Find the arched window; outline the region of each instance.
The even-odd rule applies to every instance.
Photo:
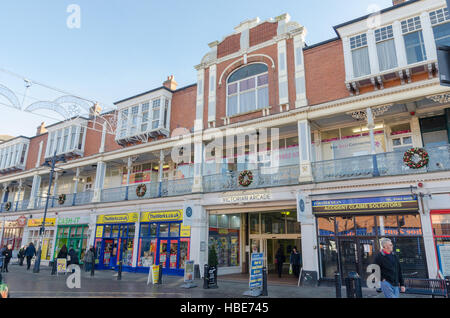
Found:
[[[237,70],[229,76],[227,83],[227,116],[232,116],[237,114],[244,113],[264,108],[269,106],[268,73],[268,69],[267,65],[258,63],[259,64],[251,64]]]

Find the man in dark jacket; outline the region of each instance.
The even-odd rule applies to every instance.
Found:
[[[385,238],[381,240],[381,245],[382,249],[380,253],[376,256],[375,260],[375,264],[380,265],[381,275],[381,288],[386,298],[399,298],[400,288],[402,292],[405,292],[404,282],[401,267],[398,257],[393,253],[393,245],[390,239]]]
[[[31,260],[36,254],[36,250],[33,243],[31,241],[30,243],[26,250],[25,251],[25,255],[27,259],[27,270],[29,270],[31,265]]]
[[[9,244],[6,249],[2,252],[2,255],[4,258],[3,266],[2,271],[8,272],[8,265],[12,256],[12,252],[13,252],[11,243]]]
[[[296,247],[294,247],[290,256],[290,263],[292,266],[293,271],[294,275],[298,278],[299,277],[301,262],[301,254],[298,252]]]
[[[277,270],[279,278],[281,278],[282,271],[283,265],[286,259],[285,258],[284,252],[282,247],[280,246],[277,251],[275,257],[275,258],[277,265]]]

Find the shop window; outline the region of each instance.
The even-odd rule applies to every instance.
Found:
[[[159,237],[168,237],[169,233],[169,224],[160,224],[159,227]]]
[[[342,217],[336,217],[335,219],[337,230],[337,234],[341,236],[352,236],[356,234],[355,232],[355,228],[354,219],[352,216],[346,216]]]
[[[320,217],[316,219],[318,220],[317,221],[319,233],[320,236],[333,236],[335,235],[334,218],[335,217]]]
[[[397,216],[395,215],[386,215],[384,216],[379,216],[378,223],[379,221],[379,234],[382,236],[387,236],[398,235],[398,229]]]
[[[261,214],[262,222],[262,234],[284,234],[286,233],[285,226],[285,215],[279,212],[274,212],[276,213],[263,213]]]
[[[228,215],[220,215],[218,218],[218,227],[221,228],[228,228],[229,226],[229,222]]]
[[[119,225],[113,225],[112,228],[112,237],[118,237],[119,235]]]
[[[176,224],[170,224],[170,237],[179,237],[180,235],[180,224],[178,223]]]
[[[450,236],[450,214],[433,214],[431,218],[432,220],[433,234],[436,236]]]
[[[111,225],[105,225],[104,228],[104,232],[103,237],[109,238],[111,235]]]
[[[375,236],[376,234],[376,229],[375,220],[374,216],[356,216],[355,218],[357,230],[357,236]]]
[[[142,223],[140,226],[140,234],[141,238],[143,236],[150,236],[150,224],[148,223]]]
[[[338,256],[337,249],[337,245],[335,239],[330,238],[326,237],[320,237],[319,241],[320,255],[321,262],[320,266],[322,278],[327,278],[334,279],[335,273],[339,271],[337,265],[338,264],[337,260]]]
[[[250,234],[260,234],[259,222],[259,218],[260,214],[258,213],[252,213],[250,214],[249,214],[250,232]]]
[[[422,234],[422,229],[421,227],[420,216],[417,214],[413,215],[399,215],[398,218],[399,231],[399,235],[404,236],[421,236]]]

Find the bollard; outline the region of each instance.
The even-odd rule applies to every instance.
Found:
[[[345,279],[347,292],[347,298],[362,298],[362,289],[361,280],[359,276],[356,272],[349,272],[347,278]]]
[[[339,272],[335,272],[335,280],[336,294],[336,298],[342,298],[342,285],[341,276]]]
[[[162,283],[162,270],[163,268],[161,263],[159,266],[158,284],[161,285]]]
[[[450,276],[446,276],[445,279],[445,283],[447,290],[447,298],[450,298]]]
[[[267,268],[265,267],[263,267],[263,288],[261,296],[268,296],[267,279]]]
[[[204,266],[204,272],[203,287],[204,289],[208,289],[209,285],[209,267],[206,263]]]
[[[119,268],[118,273],[117,280],[121,280],[122,276],[122,261],[120,261],[119,264]]]

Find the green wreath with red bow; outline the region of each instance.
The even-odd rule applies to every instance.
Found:
[[[425,149],[421,148],[411,148],[405,152],[403,159],[405,165],[412,169],[419,169],[424,167],[428,165],[429,161],[429,155]],[[416,157],[419,157],[419,161],[415,161]]]
[[[244,187],[248,187],[253,181],[253,176],[252,172],[248,170],[245,170],[241,172],[238,179],[239,180],[239,184]]]

